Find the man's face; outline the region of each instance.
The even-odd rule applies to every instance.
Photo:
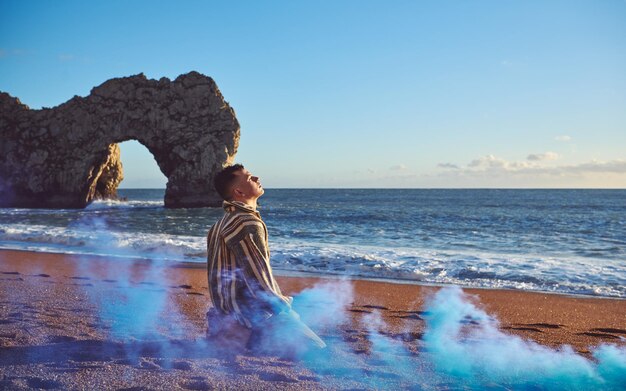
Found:
[[[233,184],[233,198],[250,199],[256,199],[263,195],[264,191],[260,182],[259,178],[251,174],[247,169],[243,169],[236,172],[236,178]]]

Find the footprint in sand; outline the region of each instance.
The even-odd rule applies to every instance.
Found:
[[[595,328],[590,331],[595,331],[605,333],[609,333],[626,334],[626,330],[613,328]]]
[[[7,389],[18,389],[17,385],[12,381],[13,377],[9,377],[5,375],[4,374],[4,378],[0,380],[0,389],[4,390]]]
[[[323,368],[319,368],[314,370],[318,375],[327,376],[347,377],[351,377],[355,373],[355,369],[351,368],[343,367],[327,367]],[[361,354],[361,351],[354,351],[358,354]]]
[[[396,333],[380,332],[380,334],[386,336],[395,340],[398,340],[404,342],[411,342],[422,339],[423,335],[422,333],[416,332]]]
[[[172,361],[171,367],[174,369],[186,371],[192,370],[192,366],[189,362],[183,361],[174,361],[173,363]]]
[[[51,371],[59,373],[69,374],[70,373],[76,373],[81,371],[81,368],[52,368]]]
[[[373,309],[386,310],[390,310],[387,307],[375,305],[364,305],[361,307],[366,308]]]
[[[165,359],[155,359],[153,363],[161,368],[166,369],[174,369],[186,371],[192,370],[192,366],[190,362],[180,360],[176,361]]]
[[[413,342],[418,340],[422,340],[423,336],[423,333],[417,332],[407,332],[399,335],[400,339],[404,342]]]
[[[117,359],[112,362],[113,364],[122,365],[135,366],[137,363],[129,359]]]
[[[142,360],[138,367],[139,369],[154,370],[159,370],[163,368],[153,362]]]
[[[424,320],[423,319],[423,318],[416,314],[413,314],[409,315],[395,315],[392,317],[403,319]]]
[[[564,327],[564,326],[559,324],[539,323],[530,323],[532,324],[527,324],[524,326],[532,326],[541,328],[558,329]]]
[[[541,333],[544,331],[540,329],[559,329],[565,326],[557,324],[541,323],[532,323],[530,324],[516,324],[512,326],[504,327],[502,329],[519,330],[537,332]]]
[[[193,380],[180,383],[179,384],[180,387],[184,389],[191,390],[206,390],[211,389],[211,386],[203,379],[199,379],[197,380]]]
[[[365,360],[366,364],[373,366],[383,366],[387,365],[387,361],[380,359],[372,358]]]
[[[594,337],[604,339],[621,339],[621,337],[614,335],[606,333],[590,332],[581,332],[583,333],[578,333],[578,335],[582,335]]]
[[[365,370],[366,374],[371,377],[382,379],[397,379],[401,377],[401,376],[394,373],[378,371],[369,371]],[[386,361],[383,365],[388,364]]]
[[[55,389],[62,388],[63,384],[57,381],[53,380],[49,380],[33,377],[27,378],[27,383],[30,388],[37,389]]]
[[[48,338],[48,342],[53,343],[64,343],[73,342],[77,340],[76,338],[69,336],[60,336],[56,335],[58,336],[52,336]]]
[[[285,382],[294,383],[298,381],[297,379],[278,373],[266,372],[262,372],[258,374],[258,377],[262,380],[273,382],[279,381],[281,382]]]
[[[371,311],[358,309],[351,309],[348,311],[352,312],[359,313],[371,313]]]
[[[358,342],[360,340],[357,336],[351,335],[347,336],[346,335],[343,339],[344,341],[354,343],[354,342]]]
[[[503,329],[508,330],[516,330],[529,331],[542,333],[543,331],[537,328],[531,327],[527,327],[523,326],[519,327],[507,326],[508,327],[503,327]]]
[[[410,314],[412,315],[427,316],[431,314],[427,311],[391,311],[401,314]]]
[[[12,278],[0,278],[0,280],[11,281],[23,281],[25,280],[21,277],[14,277]],[[2,274],[15,276],[16,275],[20,275],[20,273],[18,272],[2,272]]]

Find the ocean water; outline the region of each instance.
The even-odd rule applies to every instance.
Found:
[[[504,288],[626,298],[626,190],[532,190],[394,189],[267,189],[258,207],[269,229],[273,268],[278,272],[306,272],[458,285],[468,287]],[[83,210],[0,208],[0,248],[84,254],[114,255],[123,258],[153,258],[176,262],[205,262],[207,229],[223,214],[221,208],[179,209],[164,209],[162,189],[120,189],[119,194],[128,198],[127,202],[97,201]]]

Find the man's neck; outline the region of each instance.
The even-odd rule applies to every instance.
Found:
[[[239,200],[234,200],[243,203],[252,208],[255,210],[257,209],[257,199],[237,199]]]

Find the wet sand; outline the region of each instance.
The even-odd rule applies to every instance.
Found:
[[[343,313],[348,319],[340,325],[316,330],[330,347],[325,354],[307,362],[267,355],[255,356],[244,348],[207,342],[205,313],[209,307],[205,271],[202,265],[181,264],[174,267],[144,260],[131,261],[112,257],[79,256],[0,250],[0,389],[260,389],[321,389],[432,388],[433,384],[407,375],[392,362],[385,361],[371,341],[371,315],[377,313],[383,320],[374,328],[385,338],[404,347],[396,353],[398,362],[411,361],[417,373],[429,353],[424,348],[422,338],[425,327],[424,301],[440,287],[361,280],[348,281],[355,293]],[[591,349],[603,343],[626,346],[626,300],[582,297],[503,290],[464,289],[479,307],[500,321],[500,330],[555,349],[569,344],[576,351],[589,359]],[[310,277],[277,277],[283,292],[294,295],[319,283],[335,284],[338,279]],[[449,388],[443,383],[433,386],[437,389]]]

